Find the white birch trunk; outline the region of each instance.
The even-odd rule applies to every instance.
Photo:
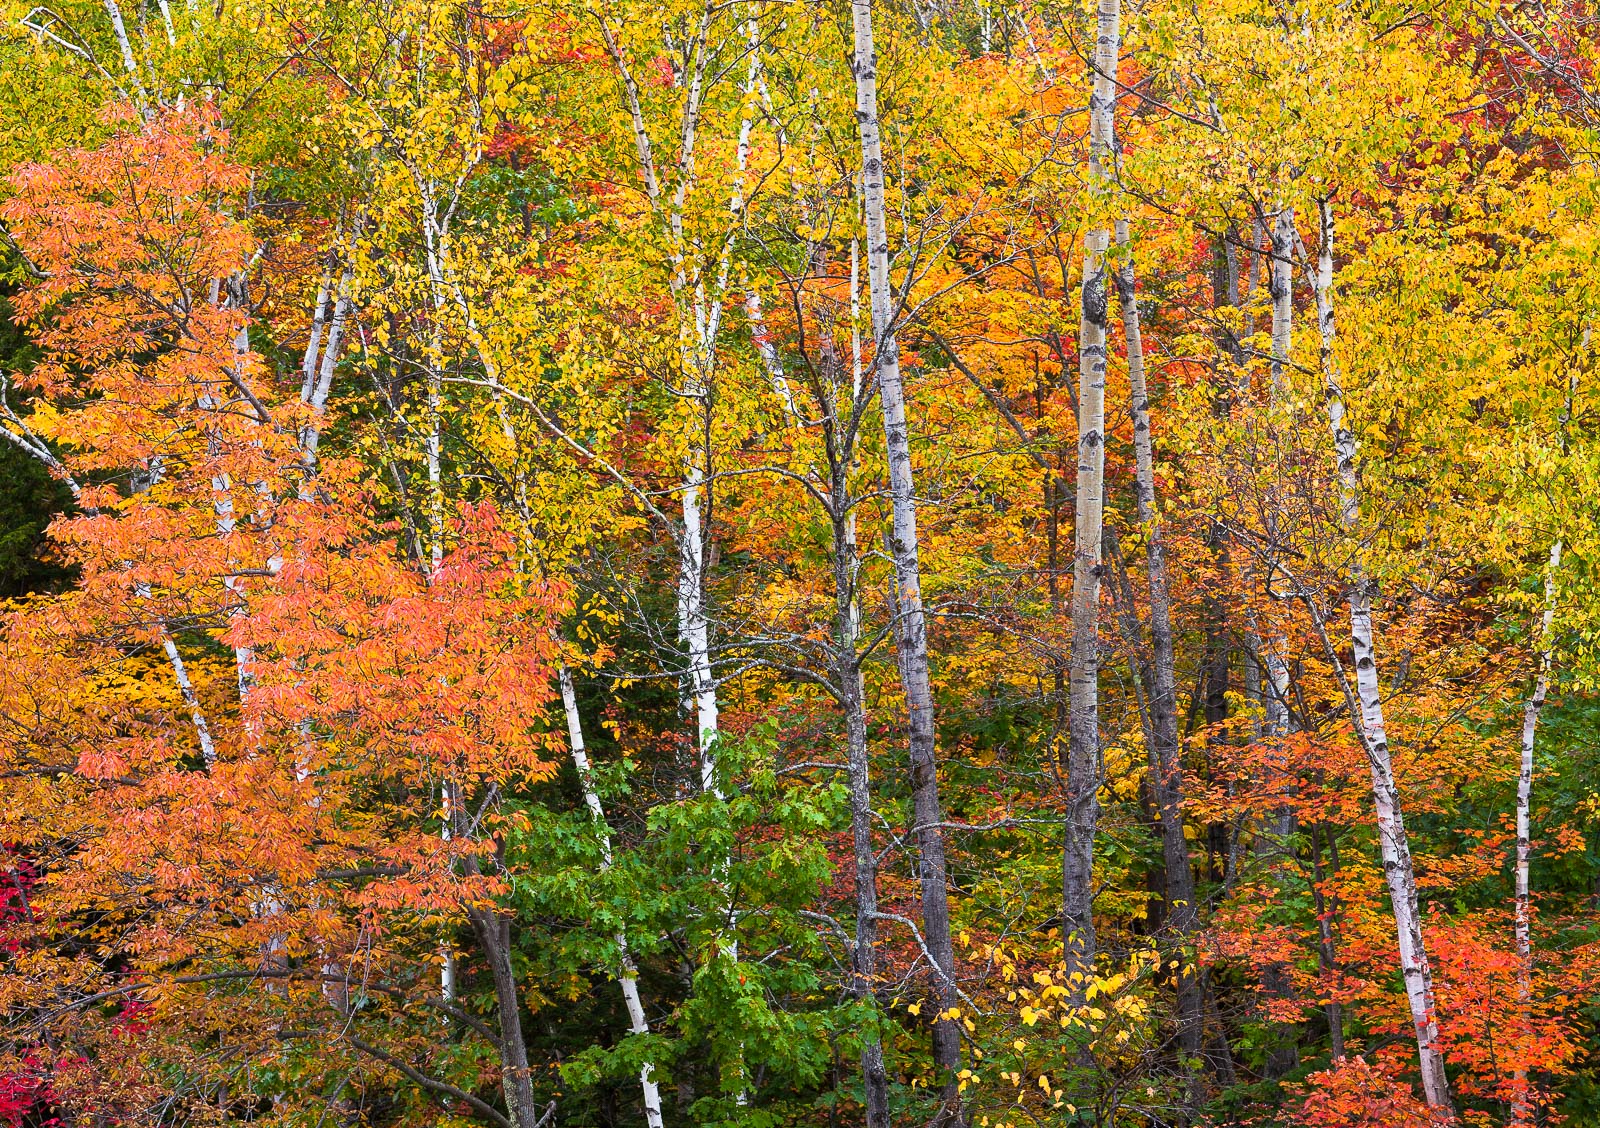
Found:
[[[236,512],[228,474],[222,473],[212,475],[214,524],[218,535],[224,544],[229,544],[236,525]],[[246,599],[240,578],[234,571],[237,561],[230,557],[222,581],[224,592],[229,598],[228,618],[232,621],[246,614]],[[235,646],[234,650],[236,679],[241,706],[246,702],[253,679],[250,669],[254,654],[249,647]],[[236,377],[242,384],[244,380],[243,361],[249,350],[248,327],[241,323],[233,344]],[[197,397],[197,405],[202,411],[217,412],[221,406],[216,398],[202,388]],[[213,305],[224,305],[222,278],[213,278],[209,296]],[[214,427],[208,437],[208,455],[215,459],[221,452],[220,439]],[[230,283],[228,302],[244,306],[243,281],[239,279],[237,295]]]
[[[718,694],[711,657],[709,625],[705,604],[706,542],[701,504],[703,476],[692,458],[687,467],[683,499],[678,600],[680,637],[687,651],[689,679],[697,730],[702,790],[724,802],[727,796],[718,772],[716,744],[719,733]],[[737,939],[726,937],[719,940],[719,953],[731,962],[738,959]],[[749,1100],[743,1084],[734,1097],[741,1107]],[[727,869],[726,857],[717,864],[716,877],[720,883]],[[731,895],[725,906],[731,921]]]
[[[695,148],[708,54],[706,40],[712,13],[708,6],[698,24],[681,125],[677,183],[664,219],[669,240],[670,286],[678,311],[679,348],[688,395],[708,411],[721,302],[719,292],[709,300],[702,281],[690,277],[684,239],[683,205],[693,173]],[[718,714],[705,603],[706,534],[701,503],[708,467],[704,465],[705,447],[692,441],[685,461],[681,530],[677,530],[680,561],[677,592],[678,632],[686,652],[686,673],[696,719],[696,741],[700,751],[702,786],[720,797],[713,744],[718,731]],[[606,21],[601,19],[602,37],[623,82],[641,172],[653,210],[661,212],[663,194],[636,82]],[[738,155],[741,162],[748,158],[748,133],[742,128]],[[733,209],[742,208],[742,188],[735,187]],[[725,256],[719,265],[719,275],[728,260]]]
[[[429,486],[430,538],[429,553],[430,581],[440,570],[444,553],[444,500],[441,457],[442,445],[442,401],[440,373],[442,342],[439,320],[444,303],[443,284],[436,212],[430,201],[424,201],[424,218],[427,268],[433,293],[434,309],[433,337],[427,371],[427,392],[428,429],[425,441],[425,462]]]
[[[1270,370],[1273,394],[1279,398],[1287,389],[1287,369],[1291,354],[1293,306],[1292,259],[1296,242],[1295,215],[1293,206],[1280,203],[1275,213],[1270,245],[1269,292],[1272,301],[1271,334],[1272,353]]]
[[[170,47],[176,47],[175,29],[168,0],[158,0],[158,6],[163,22],[165,33]]]
[[[140,112],[148,118],[151,112],[148,103],[148,94],[144,86],[123,15],[117,0],[104,0],[104,5],[112,26],[126,71],[133,80],[141,100]]]
[[[604,16],[599,20],[602,38],[623,83],[640,170],[653,211],[664,220],[671,266],[668,282],[678,314],[679,348],[687,397],[699,404],[701,426],[708,431],[723,297],[726,289],[736,227],[730,227],[710,293],[698,266],[691,277],[684,227],[684,203],[694,176],[697,134],[710,52],[708,39],[715,7],[708,0],[699,17],[688,57],[692,64],[686,75],[675,185],[669,204],[665,202],[636,80]],[[716,758],[719,717],[706,596],[708,532],[705,515],[712,468],[709,444],[692,436],[684,460],[681,525],[676,531],[679,564],[676,595],[679,638],[685,649],[687,682],[695,719],[702,790],[725,800]],[[738,172],[730,209],[736,215],[743,210],[742,178],[749,151],[749,126],[742,124],[737,152]],[[759,85],[758,30],[753,20],[746,25],[752,46],[751,74]],[[737,960],[737,941],[724,938],[718,948],[726,959]],[[749,1099],[742,1083],[735,1099],[742,1107]],[[760,331],[758,298],[754,306]]]
[[[440,945],[440,995],[445,1002],[453,1002],[457,994],[457,965],[452,947],[447,942]],[[455,812],[452,788],[448,782],[441,782],[441,841],[447,844],[453,840],[452,828]]]
[[[1360,714],[1358,729],[1369,761],[1381,855],[1396,925],[1400,965],[1414,1028],[1425,1098],[1431,1109],[1453,1117],[1453,1107],[1438,1038],[1433,985],[1425,945],[1413,864],[1388,745],[1374,647],[1372,599],[1376,587],[1355,555],[1350,568],[1348,606]],[[1363,533],[1357,444],[1348,424],[1335,354],[1336,334],[1333,255],[1334,221],[1330,203],[1319,201],[1320,248],[1314,285],[1321,338],[1321,355],[1327,411],[1337,462],[1341,523],[1357,554]]]
[[[433,307],[429,356],[426,368],[426,393],[428,428],[424,442],[425,462],[429,488],[429,549],[427,582],[431,587],[441,570],[444,553],[444,495],[441,458],[442,438],[442,313],[446,301],[442,261],[442,233],[439,226],[437,205],[430,186],[419,184],[426,264]],[[448,1002],[455,997],[457,976],[454,955],[449,944],[441,944],[441,994]],[[443,785],[443,816],[440,833],[442,842],[451,842],[451,825],[454,815],[449,783]],[[496,923],[485,918],[481,925],[475,919],[475,926],[487,953],[494,945],[498,936]],[[508,1102],[513,1100],[509,1086],[507,1092]],[[509,1017],[502,1013],[502,1023]],[[506,1003],[501,999],[502,1012]]]
[[[1287,369],[1291,358],[1293,322],[1292,260],[1296,240],[1294,208],[1281,204],[1275,216],[1272,234],[1269,291],[1272,300],[1271,353],[1272,403],[1279,404],[1288,391]],[[1264,642],[1263,664],[1267,682],[1264,704],[1265,716],[1265,735],[1270,739],[1286,736],[1291,730],[1287,700],[1289,677],[1285,639],[1277,628],[1271,625]],[[1276,505],[1269,505],[1267,532],[1272,551],[1276,551]]]
[[[226,473],[212,477],[214,517],[218,535],[226,543],[236,526],[235,507],[231,491],[231,483]],[[223,576],[223,588],[233,603],[229,613],[230,621],[245,615],[247,605],[241,578],[232,571],[236,561],[228,559],[229,572]],[[254,652],[248,647],[234,647],[237,684],[241,706],[246,700],[254,678],[250,670]],[[244,361],[249,351],[248,324],[242,322],[233,343],[236,377],[242,385],[245,378]],[[237,308],[245,308],[246,302],[244,277],[240,275],[229,282],[227,302]],[[202,391],[197,400],[198,406],[207,411],[217,411],[220,405],[210,393]],[[219,306],[224,302],[222,281],[219,277],[211,282],[211,301]],[[213,458],[221,452],[219,441],[214,431],[208,445],[208,452]]]
[[[1529,870],[1531,854],[1530,821],[1536,727],[1547,696],[1552,664],[1552,625],[1555,611],[1556,577],[1563,551],[1563,542],[1558,539],[1552,543],[1544,579],[1544,604],[1537,636],[1538,669],[1533,690],[1525,705],[1521,739],[1521,752],[1516,805],[1515,911],[1514,928],[1519,968],[1519,1000],[1525,1005],[1531,996],[1532,956],[1530,929],[1530,897]]]
[[[1531,859],[1531,800],[1537,723],[1546,700],[1552,663],[1551,631],[1555,608],[1555,574],[1559,567],[1563,545],[1559,539],[1552,544],[1544,581],[1544,606],[1538,634],[1538,668],[1532,692],[1524,707],[1515,819],[1516,833],[1514,888],[1514,938],[1518,963],[1517,986],[1518,1003],[1526,1022],[1531,1001],[1534,964],[1531,935],[1530,863]],[[1532,1095],[1527,1088],[1527,1070],[1519,1063],[1513,1075],[1518,1087],[1513,1102],[1511,1124],[1529,1124],[1533,1108]]]
[[[1105,262],[1111,232],[1102,226],[1086,233],[1081,295],[1075,547],[1072,604],[1073,633],[1069,673],[1069,764],[1063,876],[1063,935],[1069,991],[1080,1002],[1092,976],[1096,944],[1092,911],[1093,853],[1098,811],[1099,737],[1098,712],[1099,629],[1104,471],[1104,398],[1107,355],[1108,291]],[[1114,149],[1114,117],[1120,36],[1120,0],[1099,0],[1094,75],[1090,99],[1089,180],[1091,193],[1102,198],[1110,191],[1110,172]]]
[[[236,525],[236,512],[228,476],[222,473],[212,479],[216,528],[224,543],[228,543]],[[234,651],[237,688],[241,707],[246,701],[253,683],[253,650],[246,646],[235,646]],[[233,602],[228,614],[231,622],[247,614],[247,601],[241,578],[232,571],[237,562],[231,557],[228,561],[229,573],[223,577],[223,588]],[[242,385],[245,380],[245,360],[250,350],[248,322],[242,321],[233,341],[235,376]],[[245,310],[248,304],[245,277],[242,273],[229,280],[227,303],[234,308]],[[217,402],[206,393],[199,400],[202,409],[218,410]],[[221,303],[223,288],[220,279],[213,281],[213,301]],[[214,433],[209,451],[214,456],[221,451]]]
[[[860,664],[858,603],[859,564],[855,512],[858,500],[852,489],[860,431],[840,418],[841,368],[834,344],[831,311],[825,304],[817,313],[819,359],[822,379],[814,384],[821,416],[833,424],[822,432],[829,470],[828,495],[824,505],[830,524],[830,564],[836,592],[831,661],[834,682],[845,725],[854,871],[853,876],[856,916],[851,959],[851,991],[862,1008],[875,1009],[875,993],[878,985],[877,950],[879,917],[876,885],[878,856],[873,840],[874,818],[863,672]],[[863,1083],[865,1128],[889,1128],[891,1121],[882,1039],[863,1030],[860,1055]],[[857,419],[863,406],[859,333],[852,324],[852,386],[848,402],[850,419]],[[851,290],[853,315],[859,313],[855,244],[853,240]]]
[[[833,512],[832,517],[838,656],[835,673],[846,722],[856,913],[856,925],[852,955],[853,993],[863,1006],[872,1003],[877,981],[877,856],[872,837],[873,817],[867,725],[857,644],[855,585],[857,573],[853,517]],[[888,1083],[881,1040],[874,1036],[862,1036],[861,1053],[866,1128],[890,1128]],[[849,456],[836,461],[833,496],[836,507],[848,494]]]
[[[574,687],[570,672],[564,665],[558,674],[568,731],[570,751],[588,809],[594,821],[601,851],[602,872],[610,868],[613,860],[611,839],[603,807],[594,783],[591,765],[587,755]],[[631,955],[625,932],[619,931],[615,936],[622,972],[619,980],[630,1020],[630,1029],[635,1034],[649,1034],[649,1028],[637,985],[637,967]],[[663,1120],[659,1090],[655,1080],[653,1064],[647,1061],[641,1066],[640,1077],[647,1128],[662,1128]]]
[[[954,956],[949,915],[942,808],[938,788],[935,726],[920,575],[916,505],[906,405],[896,336],[896,303],[891,281],[883,164],[876,87],[877,69],[871,0],[852,0],[856,114],[862,150],[862,200],[866,227],[868,291],[875,348],[874,362],[883,417],[892,506],[890,548],[896,571],[896,642],[907,706],[911,787],[918,848],[924,937],[935,966],[941,1014],[955,1007]],[[946,1074],[942,1117],[959,1118],[959,1096],[951,1075],[961,1061],[960,1033],[954,1021],[942,1018],[933,1024],[934,1064]]]
[[[309,403],[316,382],[323,332],[326,322],[328,302],[334,275],[331,267],[320,280],[315,300],[308,342],[301,364],[302,382],[300,396],[302,402]]]
[[[683,253],[682,208],[692,168],[707,49],[702,25],[697,62],[691,74],[684,120],[680,176],[669,221],[674,238],[678,301],[691,303],[691,317],[680,319],[680,337],[690,395],[709,413],[723,296],[727,289],[737,223],[744,209],[743,179],[748,167],[753,119],[750,109],[760,71],[758,24],[753,16],[744,23],[751,49],[744,91],[747,109],[741,120],[736,149],[736,177],[729,205],[732,224],[723,246],[712,291],[707,292],[703,279],[695,279],[691,288]],[[720,799],[726,798],[717,772],[715,741],[719,728],[717,690],[712,662],[706,596],[708,532],[703,515],[710,449],[702,443],[692,443],[685,467],[678,597],[680,635],[686,649],[700,760],[702,789]],[[759,317],[759,300],[751,290],[746,305]],[[787,390],[779,368],[774,384]],[[758,334],[764,336],[764,323],[757,321]]]
[[[320,440],[327,399],[330,394],[345,327],[352,305],[353,269],[347,266],[341,274],[332,317],[328,327],[326,345],[321,349],[320,363],[314,372],[308,372],[302,391],[302,401],[311,408],[311,417],[301,435],[302,456],[308,473],[315,467]]]
[[[701,502],[701,493],[704,476],[699,467],[691,463],[687,469],[682,509],[683,522],[682,543],[680,547],[679,610],[680,635],[687,651],[690,688],[696,723],[696,736],[700,754],[702,790],[724,799],[721,782],[718,778],[714,744],[719,730],[717,690],[711,659],[709,630],[704,597],[704,580],[706,568],[706,542]]]
[[[612,845],[602,803],[595,788],[570,671],[564,665],[558,673],[571,754],[584,796],[586,806],[595,820],[599,835],[603,869],[609,869],[613,861]],[[619,931],[614,937],[623,973],[620,982],[632,1033],[648,1034],[650,1030],[637,985],[637,966],[632,957],[625,932]],[[499,386],[498,366],[478,330],[476,321],[458,284],[452,290],[466,324],[469,337],[479,354],[492,385]],[[640,1077],[647,1128],[662,1128],[661,1101],[652,1063],[646,1062],[641,1068]],[[514,474],[517,506],[526,526],[531,527],[531,515],[521,469]],[[517,446],[516,433],[497,390],[496,399],[502,433],[511,449]]]
[[[208,769],[214,766],[217,758],[214,744],[207,720],[176,644],[164,622],[160,625],[160,635],[164,651],[172,668],[182,699],[189,710],[199,743],[204,764]]]
[[[850,268],[851,362],[851,399],[852,411],[860,404],[864,386],[864,368],[861,335],[860,270],[860,248],[858,239],[852,237]],[[859,566],[859,545],[856,507],[851,505],[846,520],[846,548],[852,568],[851,575],[850,636],[853,641],[860,638],[860,610],[854,579]],[[857,673],[858,689],[861,699],[865,701],[864,670],[858,665]],[[855,441],[852,437],[849,454],[852,470],[855,463]]]
[[[1552,543],[1544,578],[1544,605],[1537,634],[1537,673],[1533,691],[1524,709],[1516,811],[1516,855],[1514,884],[1514,936],[1518,961],[1518,1001],[1525,1015],[1531,1002],[1534,961],[1531,940],[1531,901],[1530,878],[1531,846],[1531,801],[1537,724],[1545,703],[1554,659],[1552,630],[1556,605],[1556,578],[1561,562],[1564,542],[1558,538]],[[1529,1121],[1532,1110],[1531,1094],[1526,1090],[1527,1071],[1519,1066],[1514,1077],[1520,1087],[1513,1105],[1512,1122],[1518,1124]],[[1570,375],[1565,403],[1560,421],[1562,453],[1567,453],[1567,427],[1573,412],[1579,378],[1575,369]],[[1591,331],[1586,325],[1583,336],[1584,351],[1589,347]]]

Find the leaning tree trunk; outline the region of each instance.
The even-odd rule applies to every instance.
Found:
[[[1071,611],[1073,631],[1069,672],[1069,744],[1068,789],[1063,870],[1063,933],[1068,984],[1075,1000],[1081,1002],[1092,975],[1095,952],[1092,900],[1093,851],[1098,811],[1099,730],[1098,715],[1099,622],[1104,471],[1104,394],[1106,370],[1108,293],[1105,258],[1111,232],[1102,225],[1086,234],[1081,296],[1075,549]],[[1120,29],[1120,0],[1099,0],[1094,79],[1090,99],[1090,187],[1095,194],[1109,190]]]
[[[1536,642],[1538,668],[1534,688],[1524,710],[1516,812],[1516,846],[1514,930],[1519,966],[1519,1000],[1525,1008],[1531,996],[1533,963],[1531,942],[1529,862],[1531,857],[1530,824],[1533,760],[1537,724],[1546,699],[1553,660],[1552,626],[1555,612],[1556,578],[1563,552],[1563,541],[1558,538],[1552,544],[1544,577],[1544,604]],[[1575,368],[1570,375],[1564,406],[1560,419],[1560,438],[1562,454],[1568,453],[1567,430],[1574,407],[1578,384],[1578,374]],[[1585,326],[1582,345],[1587,352],[1590,340],[1590,330]],[[1519,1080],[1525,1079],[1519,1071]]]
[[[1514,932],[1518,963],[1518,1000],[1525,1016],[1532,997],[1533,957],[1531,941],[1531,912],[1529,871],[1531,855],[1530,821],[1536,727],[1546,699],[1553,660],[1552,627],[1555,613],[1556,579],[1563,551],[1563,541],[1559,538],[1552,543],[1544,578],[1544,605],[1538,633],[1538,669],[1533,690],[1524,710],[1516,811],[1516,850],[1514,908]],[[1529,1119],[1531,1107],[1526,1070],[1518,1067],[1514,1076],[1520,1087],[1513,1109],[1513,1123],[1523,1123]],[[1566,399],[1560,420],[1562,454],[1568,453],[1567,428],[1572,416],[1579,378],[1575,368],[1569,377]],[[1590,341],[1590,329],[1586,325],[1582,343],[1586,352]]]
[[[941,1017],[955,1005],[954,958],[948,903],[943,818],[937,778],[934,716],[918,555],[917,519],[907,417],[896,335],[896,304],[891,285],[882,157],[877,106],[876,69],[871,0],[852,0],[856,110],[862,150],[862,194],[866,225],[869,298],[875,345],[874,361],[882,406],[893,513],[890,546],[896,572],[896,638],[908,716],[910,776],[918,853],[924,939],[934,962]],[[960,1064],[960,1031],[952,1018],[937,1017],[932,1031],[935,1066],[944,1072],[947,1110],[958,1097],[952,1074]]]
[[[1532,999],[1533,957],[1531,941],[1530,865],[1531,853],[1530,824],[1534,750],[1537,724],[1546,699],[1553,660],[1552,628],[1555,609],[1556,577],[1561,561],[1564,543],[1559,538],[1552,543],[1544,580],[1544,606],[1539,629],[1538,671],[1533,691],[1525,706],[1517,796],[1514,929],[1518,963],[1518,1001],[1525,1015]],[[1528,1121],[1532,1110],[1526,1070],[1518,1067],[1514,1076],[1520,1087],[1513,1109],[1513,1124]],[[1577,369],[1570,374],[1565,402],[1560,421],[1562,454],[1568,453],[1567,428],[1573,413],[1578,384]],[[1583,346],[1586,353],[1590,343],[1590,328],[1584,327]]]
[[[1163,527],[1157,510],[1148,395],[1143,362],[1141,324],[1136,295],[1136,281],[1126,220],[1117,222],[1118,243],[1125,253],[1117,278],[1127,355],[1136,465],[1136,515],[1145,534],[1152,662],[1148,709],[1156,775],[1154,781],[1162,839],[1168,921],[1181,946],[1194,931],[1196,920],[1194,884],[1182,818],[1183,774],[1176,713],[1176,684],[1168,567]],[[1202,1049],[1202,992],[1196,966],[1184,956],[1177,975],[1179,1047],[1185,1057],[1198,1060]]]
[[[1425,1097],[1430,1108],[1448,1117],[1454,1113],[1438,1037],[1434,993],[1422,927],[1414,869],[1387,741],[1374,648],[1372,599],[1376,586],[1356,557],[1352,562],[1348,588],[1349,620],[1360,713],[1358,729],[1369,761],[1382,860],[1396,925],[1401,969],[1415,1033]],[[1319,201],[1320,248],[1314,286],[1321,337],[1321,357],[1328,417],[1337,459],[1341,524],[1354,545],[1359,545],[1363,531],[1356,441],[1346,422],[1344,399],[1334,352],[1336,328],[1333,298],[1333,213],[1328,200]]]
[[[611,836],[588,758],[573,680],[566,665],[559,670],[559,683],[568,730],[570,752],[587,807],[593,819],[601,852],[601,872],[609,870],[613,862]],[[619,929],[613,936],[618,952],[621,973],[619,980],[633,1035],[648,1035],[650,1030],[638,988],[638,971],[629,946],[625,930]],[[663,1128],[662,1108],[653,1063],[647,1059],[642,1063],[639,1073],[646,1124],[650,1128]]]

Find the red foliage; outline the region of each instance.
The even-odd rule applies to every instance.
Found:
[[[1359,1057],[1346,1057],[1335,1063],[1330,1069],[1313,1074],[1304,1086],[1304,1096],[1290,1113],[1292,1123],[1310,1128],[1439,1128],[1440,1122],[1431,1115],[1425,1104],[1415,1097],[1410,1087],[1382,1065],[1373,1065]]]

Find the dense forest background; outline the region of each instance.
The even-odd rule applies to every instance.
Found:
[[[0,14],[0,1125],[567,1126],[1600,1125],[1600,373],[1600,103],[1596,17],[1580,0],[1216,0],[540,0],[3,0]]]

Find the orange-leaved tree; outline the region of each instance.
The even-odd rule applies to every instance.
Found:
[[[1,813],[0,837],[39,873],[7,935],[14,953],[4,1000],[24,1031],[7,1066],[66,1111],[134,1117],[157,1093],[201,1118],[339,1099],[353,1076],[405,1077],[439,1100],[523,1125],[535,1122],[503,896],[501,796],[552,775],[543,724],[557,660],[551,629],[566,602],[562,587],[521,577],[493,506],[461,508],[440,567],[419,572],[378,519],[359,462],[314,457],[294,368],[282,373],[251,342],[250,272],[269,252],[239,215],[248,181],[214,118],[200,113],[117,125],[104,145],[19,170],[4,215],[37,281],[17,302],[43,346],[43,360],[18,383],[32,396],[14,434],[71,488],[80,508],[53,529],[78,571],[75,589],[52,601],[11,607],[0,623],[5,774],[22,782]],[[472,935],[493,990],[472,1002],[439,995],[437,966]],[[478,1091],[499,1082],[509,1119]]]

